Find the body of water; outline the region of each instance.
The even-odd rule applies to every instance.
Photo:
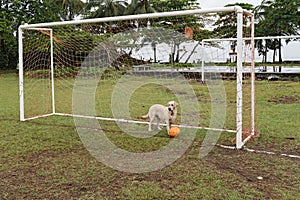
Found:
[[[259,66],[261,67],[256,67],[255,70],[256,72],[260,72],[273,73],[271,72],[280,73],[300,73],[300,66],[282,66],[280,72],[280,67],[278,66]],[[236,68],[231,66],[205,66],[204,69],[205,72],[236,72]],[[192,68],[188,68],[178,69],[178,71],[184,71],[197,72],[201,72],[201,67],[190,67]],[[250,67],[244,67],[244,71],[246,72],[250,72]]]

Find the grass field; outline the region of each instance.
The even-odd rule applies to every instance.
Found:
[[[261,133],[260,137],[245,145],[252,149],[269,151],[277,153],[273,155],[225,149],[216,146],[205,158],[199,159],[199,149],[206,133],[204,130],[197,131],[196,137],[192,144],[183,156],[169,166],[158,171],[138,174],[121,172],[108,167],[95,159],[83,145],[77,132],[72,117],[50,117],[24,122],[19,122],[18,91],[18,77],[13,73],[0,73],[0,147],[1,151],[0,160],[0,199],[287,199],[300,199],[300,159],[281,156],[281,153],[300,155],[300,82],[276,81],[277,82],[257,81],[256,85],[257,127]],[[107,137],[117,145],[129,151],[140,152],[156,150],[173,140],[162,131],[152,138],[144,139],[133,138],[124,133],[112,122],[101,122],[106,131]],[[232,137],[229,133],[223,133],[219,141],[220,144],[229,144]],[[202,86],[196,85],[195,90],[204,90],[200,104],[205,106],[207,94]],[[99,106],[99,112],[109,115],[109,108]],[[132,115],[137,116],[140,109],[144,112],[148,108],[139,108],[132,111]],[[225,81],[225,86],[230,88],[234,83]],[[108,94],[111,92],[108,86],[103,88]],[[211,112],[208,110],[201,110],[201,112]],[[164,88],[153,88],[158,91]],[[208,119],[203,119],[206,125]],[[257,179],[260,175],[264,179]]]

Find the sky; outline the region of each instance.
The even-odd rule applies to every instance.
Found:
[[[240,3],[248,3],[253,5],[256,6],[261,4],[262,0],[198,0],[198,1],[200,4],[201,8],[208,8],[219,7],[223,7],[228,4],[233,4],[237,2]]]

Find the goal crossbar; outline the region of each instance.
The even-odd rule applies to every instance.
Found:
[[[220,7],[205,9],[186,10],[182,11],[163,12],[157,13],[151,13],[135,15],[129,15],[113,17],[97,18],[91,19],[87,19],[72,21],[55,22],[45,23],[30,24],[20,25],[20,28],[40,28],[52,26],[70,25],[85,24],[91,23],[108,22],[117,21],[134,20],[152,18],[160,18],[164,17],[181,16],[187,15],[202,14],[210,13],[223,12],[235,12],[244,14],[249,16],[253,16],[253,13],[243,9],[239,6],[232,6],[230,7]]]

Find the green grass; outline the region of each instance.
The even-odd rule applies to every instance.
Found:
[[[198,130],[195,139],[185,154],[172,164],[160,170],[146,173],[131,173],[117,171],[96,160],[83,145],[77,132],[72,118],[55,116],[24,122],[19,122],[18,93],[18,77],[12,73],[0,74],[0,180],[0,199],[300,199],[300,160],[287,158],[277,155],[271,155],[252,153],[243,150],[239,151],[227,150],[215,147],[209,155],[201,159],[198,153],[207,131]],[[300,155],[300,106],[300,82],[274,82],[258,81],[256,84],[257,128],[261,133],[260,137],[247,144],[247,147],[281,153],[288,153]],[[164,129],[153,137],[144,139],[131,137],[125,133],[113,122],[107,122],[99,121],[107,136],[115,145],[132,152],[148,152],[159,149],[169,143],[173,139],[166,136]],[[153,103],[144,95],[156,91],[155,100],[159,103],[164,103],[166,99],[175,98],[174,94],[165,87],[154,84],[150,84],[137,89],[132,95],[132,100],[129,104],[131,118],[136,118],[147,112],[148,104]],[[101,94],[110,97],[115,80],[108,80],[101,83],[97,89],[96,101],[97,114],[111,117],[110,98],[101,98]],[[201,119],[201,124],[208,125],[210,118],[210,95],[207,87],[193,82],[193,87],[199,100]],[[65,103],[71,99],[72,89],[72,83],[71,79],[60,85],[62,91],[56,93],[57,97],[66,96],[58,101],[58,110],[72,110],[72,105]],[[224,81],[227,94],[227,104],[235,105],[234,90],[234,81]],[[228,106],[228,113],[225,126],[230,127],[234,126],[234,106]],[[232,134],[223,133],[218,143],[231,144]],[[263,180],[258,180],[257,176],[262,176]],[[144,103],[139,103],[141,99]]]

